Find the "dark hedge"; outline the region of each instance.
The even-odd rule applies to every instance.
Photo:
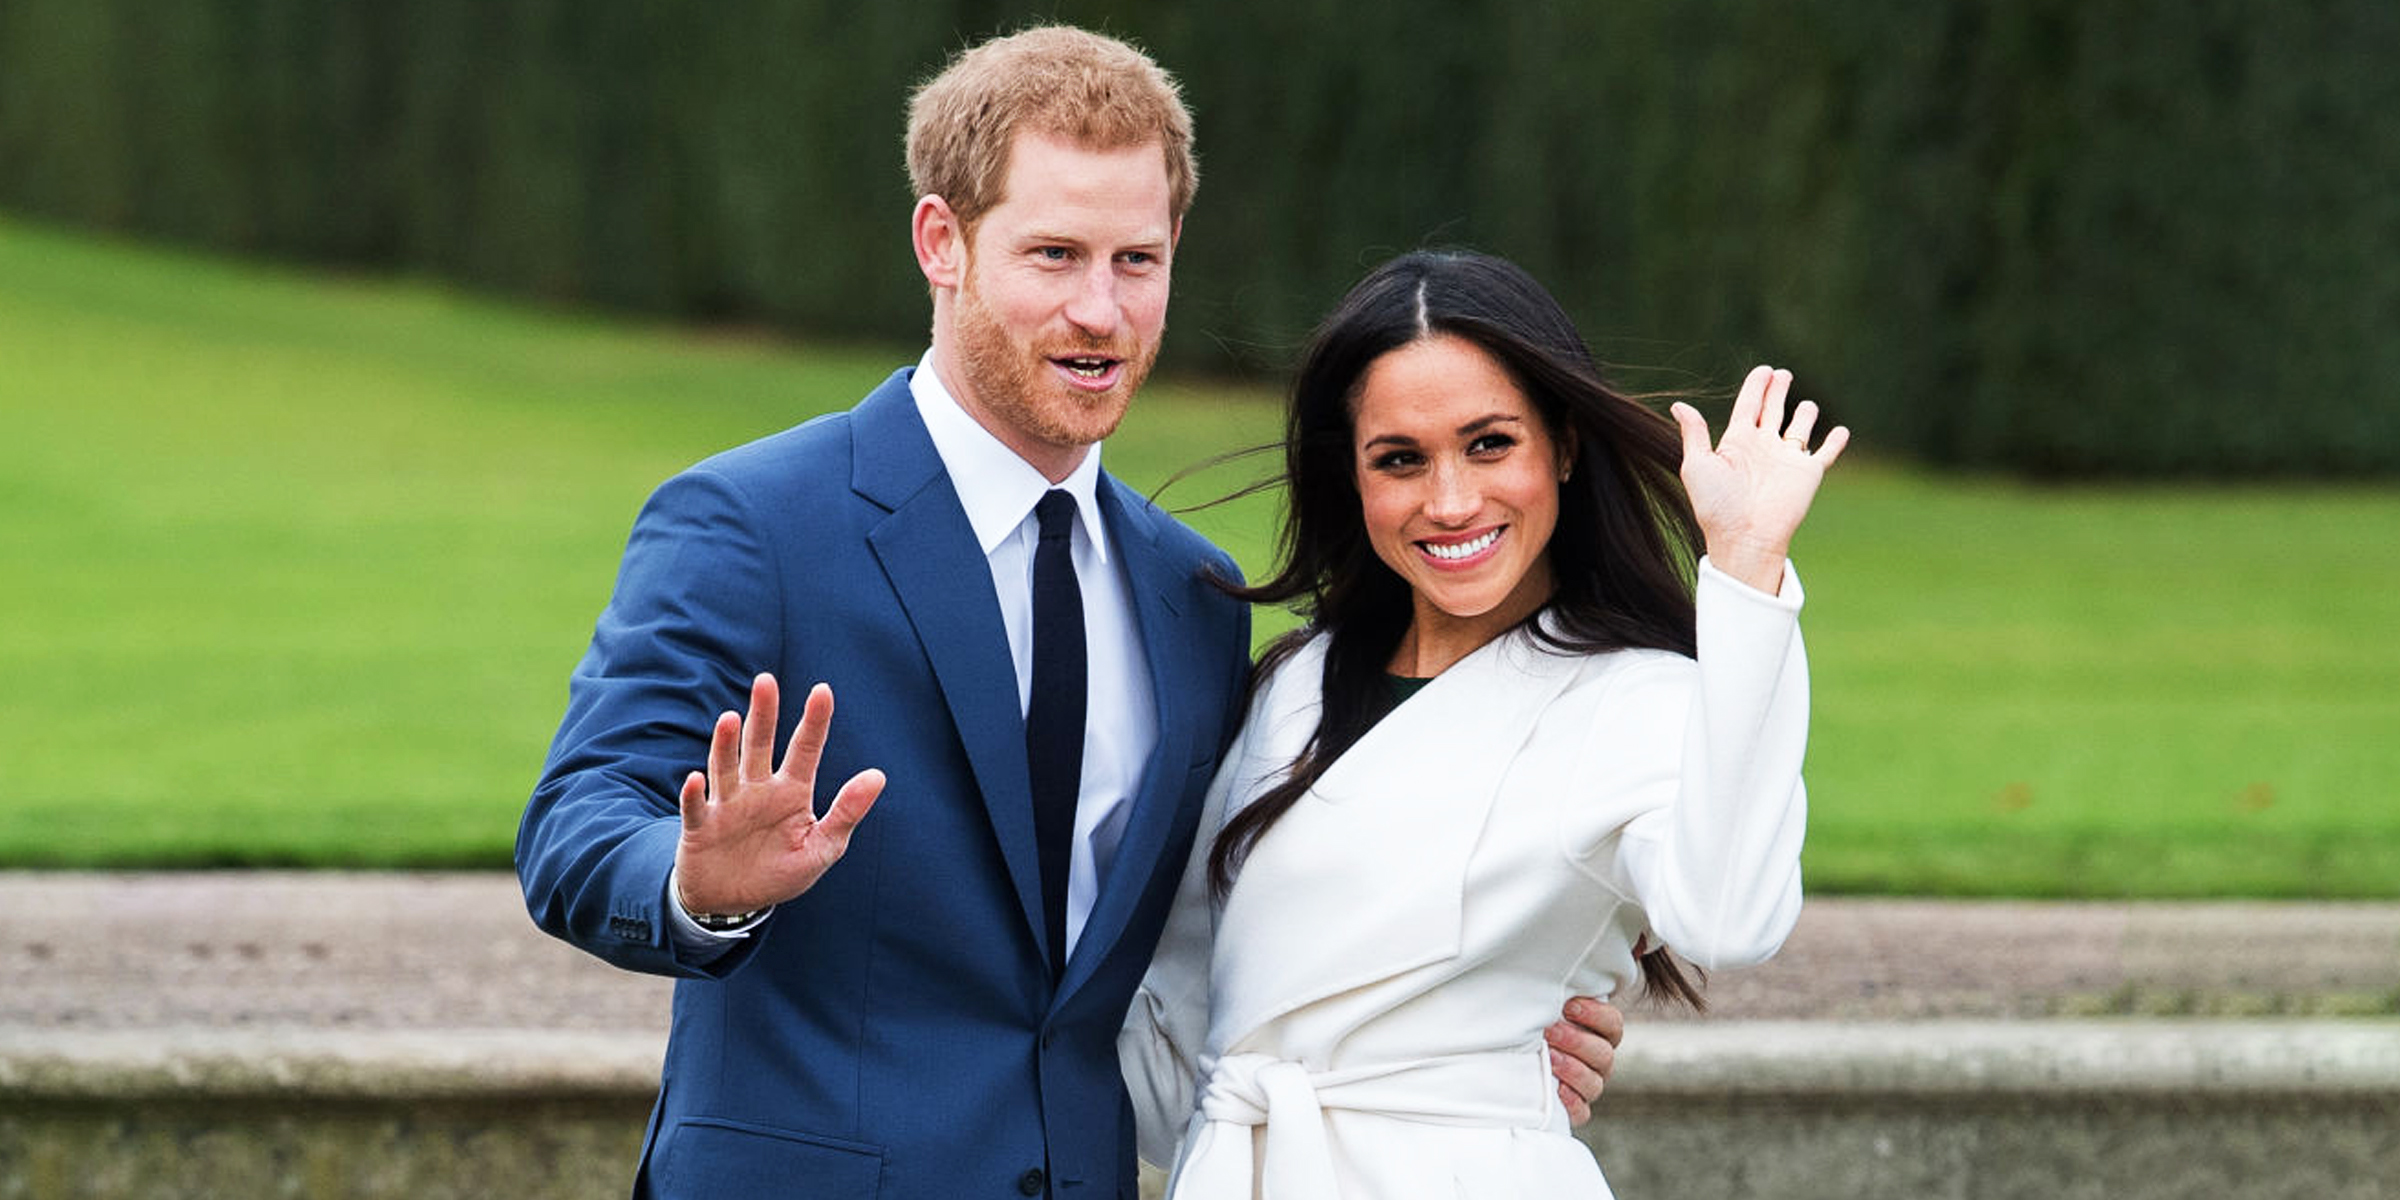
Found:
[[[1470,245],[1513,255],[1552,285],[1636,386],[1725,385],[1755,358],[1786,364],[1870,445],[1936,462],[2041,474],[2211,477],[2400,474],[2400,9],[2385,0],[1837,3],[1221,0],[1140,5],[1058,3],[1043,14],[1134,37],[1183,78],[1201,125],[1203,184],[1179,264],[1171,357],[1186,368],[1275,372],[1343,287],[1383,255],[1424,244]],[[899,139],[907,90],[961,43],[1024,23],[1011,6],[951,2],[439,0],[0,0],[0,206],[52,219],[268,256],[442,275],[496,291],[845,337],[919,338],[926,304],[909,255]]]

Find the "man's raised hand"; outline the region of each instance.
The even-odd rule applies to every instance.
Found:
[[[844,854],[851,833],[883,790],[886,780],[880,769],[863,770],[845,782],[821,818],[814,808],[815,779],[834,707],[831,689],[821,682],[811,689],[780,768],[773,761],[779,690],[772,674],[761,674],[754,679],[748,718],[729,711],[719,715],[713,730],[706,773],[689,774],[679,796],[682,824],[676,862],[677,896],[687,911],[697,914],[736,914],[763,909],[804,893]]]

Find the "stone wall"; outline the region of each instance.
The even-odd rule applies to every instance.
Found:
[[[2120,1200],[2218,1195],[2354,1200],[2400,1193],[2400,1024],[2389,1022],[2065,1022],[1876,1024],[1747,1022],[1637,1026],[1588,1138],[1625,1200],[1729,1198],[2103,1197]],[[624,1196],[662,1048],[652,1036],[505,1032],[165,1031],[86,1033],[0,1030],[0,1200],[152,1200],[224,1196],[359,1200],[502,1196],[540,1200]]]

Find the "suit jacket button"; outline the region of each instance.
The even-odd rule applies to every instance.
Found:
[[[1028,1197],[1038,1196],[1043,1193],[1046,1179],[1044,1172],[1038,1168],[1028,1170],[1018,1179],[1018,1190],[1021,1195]]]

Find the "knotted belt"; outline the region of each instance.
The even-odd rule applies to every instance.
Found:
[[[1228,1055],[1218,1060],[1202,1092],[1199,1125],[1176,1173],[1174,1191],[1207,1197],[1250,1195],[1253,1179],[1260,1181],[1262,1200],[1335,1200],[1341,1195],[1324,1121],[1327,1110],[1354,1110],[1404,1120],[1439,1124],[1539,1128],[1549,1123],[1558,1101],[1545,1049],[1538,1040],[1521,1050],[1450,1056],[1312,1072],[1304,1064],[1261,1054]],[[1254,1156],[1254,1127],[1265,1126],[1263,1163]]]

